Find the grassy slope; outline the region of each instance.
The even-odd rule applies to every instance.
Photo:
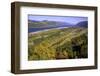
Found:
[[[85,28],[65,28],[63,29],[54,29],[50,30],[37,33],[33,34],[34,35],[29,35],[28,46],[29,47],[28,50],[29,53],[28,58],[30,60],[46,60],[50,59],[48,60],[53,59],[66,59],[77,58],[75,57],[80,58],[86,58],[87,56],[87,29]],[[74,45],[78,45],[81,46],[80,53],[74,52],[73,51],[73,44],[71,43],[74,43]]]

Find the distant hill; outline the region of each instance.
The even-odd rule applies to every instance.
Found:
[[[40,22],[39,21],[35,20],[28,20],[28,23],[36,22]]]
[[[48,28],[61,27],[71,27],[72,25],[72,24],[65,22],[55,21],[51,21],[45,20],[41,21],[29,20],[28,21],[29,28]]]
[[[87,28],[88,26],[88,21],[83,21],[78,23],[74,26],[79,27],[83,27]]]

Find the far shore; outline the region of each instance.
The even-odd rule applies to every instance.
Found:
[[[59,28],[54,28],[42,30],[34,32],[31,32],[27,34],[32,35],[38,33],[45,31],[47,31],[55,29],[60,29],[67,28],[69,27],[57,27]]]

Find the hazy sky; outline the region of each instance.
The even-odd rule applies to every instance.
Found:
[[[84,17],[70,16],[51,16],[37,15],[28,15],[28,20],[32,20],[41,21],[45,20],[52,21],[60,21],[69,23],[73,24],[77,24],[79,22],[84,21],[88,21],[88,17]]]

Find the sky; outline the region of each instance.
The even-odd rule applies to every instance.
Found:
[[[57,16],[43,15],[28,15],[28,20],[32,20],[41,21],[45,20],[52,21],[57,21],[66,22],[72,24],[76,24],[82,21],[88,21],[88,17],[84,17],[70,16]]]

